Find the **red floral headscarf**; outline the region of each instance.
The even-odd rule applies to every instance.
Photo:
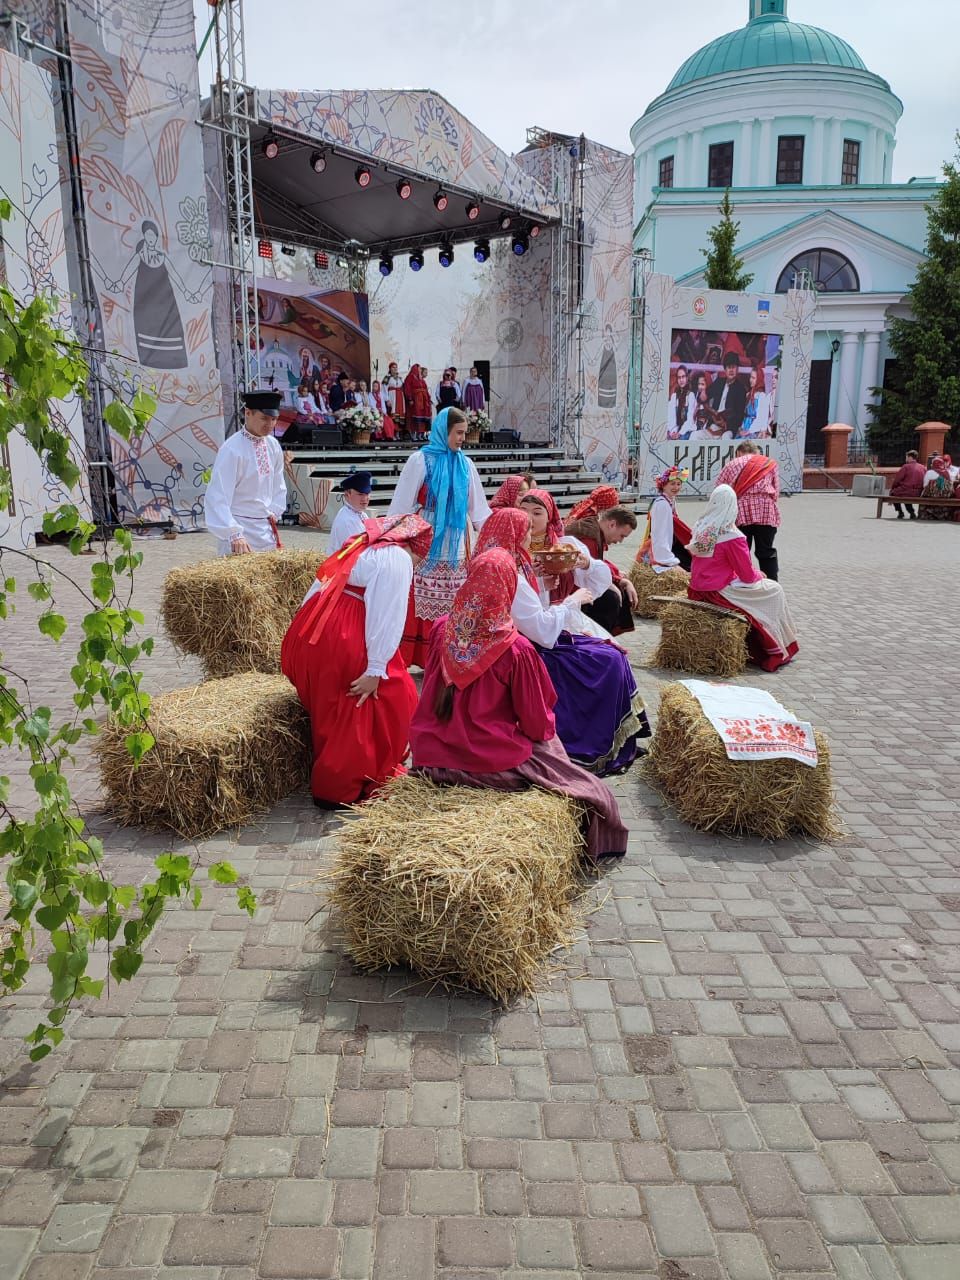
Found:
[[[482,526],[476,545],[476,554],[495,549],[502,549],[514,557],[518,569],[535,592],[538,586],[529,551],[522,545],[530,527],[530,518],[526,512],[515,507],[494,510]]]
[[[301,609],[300,636],[310,631],[309,643],[316,644],[346,586],[351,571],[362,553],[367,550],[388,546],[409,546],[417,557],[424,558],[429,552],[434,531],[427,521],[416,515],[408,514],[369,519],[365,524],[364,532],[351,539],[319,566],[316,575],[322,589],[312,596]]]
[[[466,688],[485,672],[516,640],[519,634],[511,616],[511,608],[516,590],[517,570],[513,557],[506,550],[492,549],[470,559],[466,582],[458,591],[445,624],[441,662],[444,681],[460,690]]]
[[[521,495],[521,490],[528,483],[522,475],[510,475],[499,488],[489,504],[492,510],[507,508],[515,508]]]
[[[588,516],[598,517],[605,511],[619,504],[619,492],[615,487],[607,485],[595,487],[588,497],[575,504],[567,517],[567,523]]]
[[[555,546],[563,535],[564,531],[563,523],[556,503],[552,496],[545,490],[537,488],[531,488],[528,493],[523,495],[523,501],[534,500],[547,511],[548,519],[546,534],[546,546]]]

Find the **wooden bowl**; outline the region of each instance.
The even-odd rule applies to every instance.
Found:
[[[580,553],[576,548],[568,545],[560,545],[533,553],[533,559],[536,567],[541,575],[553,576],[567,572],[575,568],[578,562]]]

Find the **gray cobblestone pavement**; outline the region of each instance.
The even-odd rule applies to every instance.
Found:
[[[239,916],[224,892],[207,893],[201,909],[172,911],[156,934],[139,977],[72,1018],[61,1049],[31,1068],[21,1042],[42,999],[42,973],[0,1011],[0,1275],[5,1280],[361,1280],[647,1278],[666,1280],[956,1280],[960,1273],[960,853],[957,846],[957,568],[960,528],[874,519],[872,503],[811,494],[785,502],[781,574],[801,627],[801,658],[779,675],[746,674],[828,731],[846,839],[835,846],[722,840],[690,831],[632,774],[615,783],[632,836],[629,857],[598,884],[585,935],[538,997],[502,1010],[477,997],[430,993],[405,973],[361,976],[340,953],[312,880],[328,860],[334,823],[294,796],[257,824],[204,843],[203,854],[229,857],[249,878],[261,900],[253,922]],[[200,536],[148,544],[139,601],[153,619],[165,570],[210,553]],[[170,843],[156,833],[118,829],[98,817],[115,872],[135,877]],[[6,631],[22,638],[35,699],[64,705],[66,671],[28,637],[25,614]],[[153,691],[192,681],[197,673],[161,640],[147,683]],[[642,622],[631,646],[651,713],[662,674],[641,666],[657,627]],[[76,783],[90,802],[96,794],[93,764],[81,761]]]

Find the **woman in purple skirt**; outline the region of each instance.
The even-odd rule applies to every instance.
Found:
[[[530,522],[528,515],[517,507],[494,510],[482,527],[475,554],[496,548],[509,552],[518,569],[518,584],[510,613],[519,632],[535,644],[559,696],[554,711],[558,736],[571,759],[599,776],[626,771],[640,752],[637,740],[651,733],[627,654],[609,637],[602,638],[590,633],[598,629],[581,612],[580,605],[593,599],[589,589],[579,588],[559,604],[544,604],[529,554]]]

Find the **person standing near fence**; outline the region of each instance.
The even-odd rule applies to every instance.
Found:
[[[781,523],[779,507],[779,475],[777,462],[772,458],[765,456],[757,444],[745,441],[738,445],[735,458],[724,466],[717,477],[717,485],[730,485],[737,497],[738,507],[736,523],[746,538],[748,547],[753,550],[760,569],[767,578],[773,581],[778,581],[778,556],[774,544],[777,529]]]

